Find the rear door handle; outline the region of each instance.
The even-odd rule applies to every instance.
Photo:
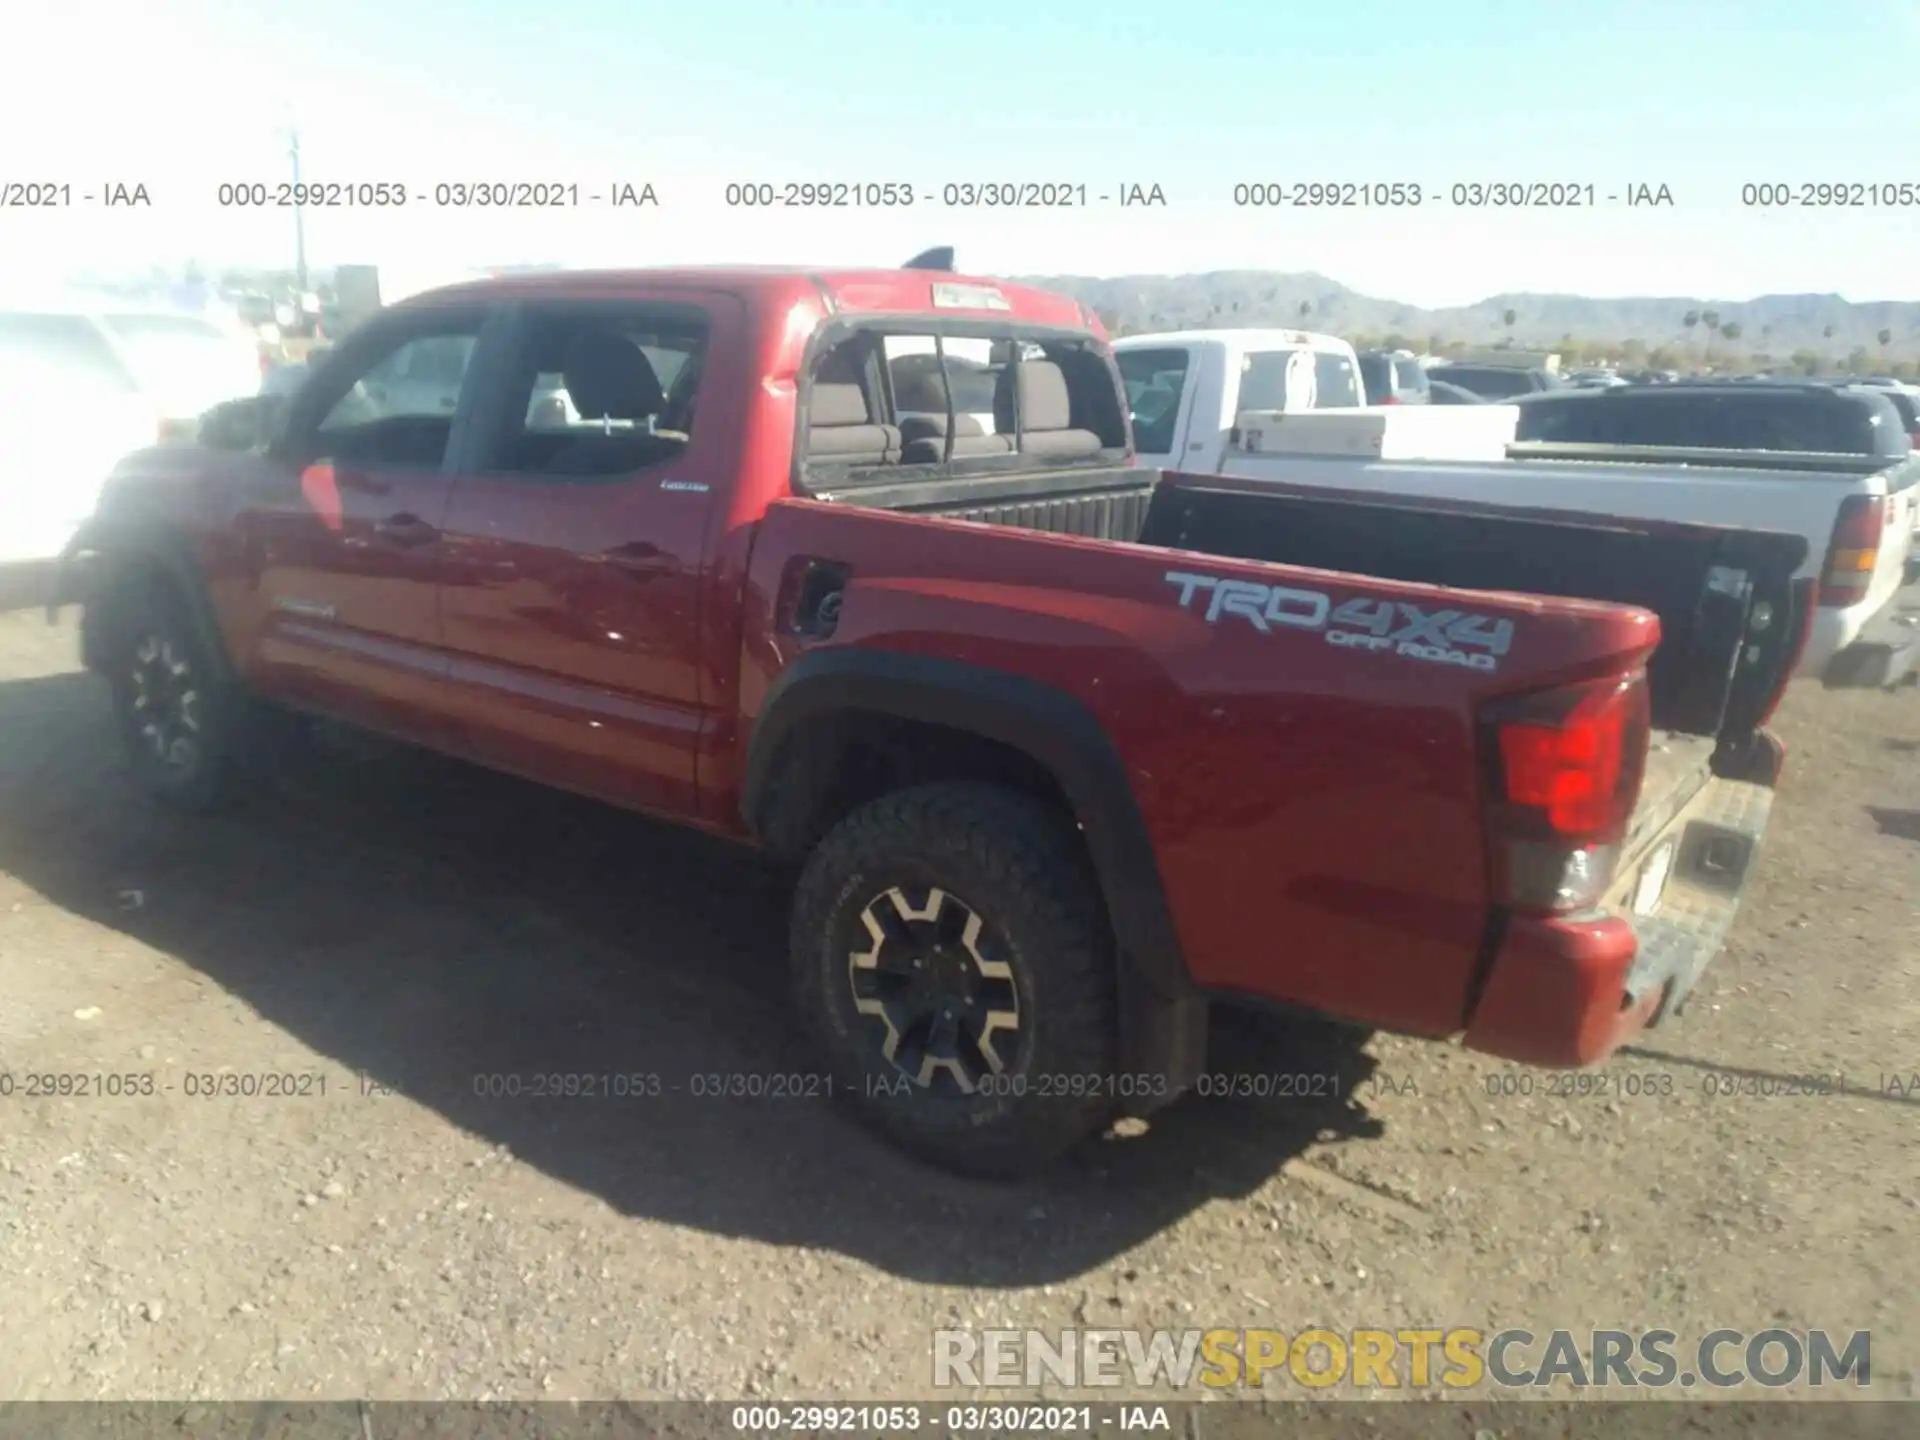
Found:
[[[441,532],[417,516],[405,512],[388,517],[374,526],[376,536],[385,542],[404,548],[413,548],[433,542],[439,538]]]
[[[631,542],[605,550],[599,557],[608,566],[636,579],[645,579],[672,572],[675,567],[672,558],[655,545],[645,542]]]

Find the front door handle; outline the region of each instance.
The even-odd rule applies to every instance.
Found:
[[[631,542],[607,549],[599,557],[604,564],[636,579],[645,579],[672,572],[675,567],[672,558],[655,545],[645,542]]]
[[[384,496],[391,493],[392,486],[390,481],[375,474],[351,469],[343,470],[336,466],[331,466],[334,482],[338,489],[373,496]]]
[[[374,526],[376,536],[387,543],[404,548],[413,548],[433,542],[439,538],[441,532],[417,516],[405,512],[388,517]]]

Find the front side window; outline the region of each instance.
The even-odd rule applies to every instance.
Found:
[[[335,388],[345,385],[315,427],[310,457],[362,463],[436,467],[442,464],[481,322],[478,317],[463,317],[395,339],[347,380],[337,376]]]
[[[1190,354],[1182,349],[1132,350],[1121,352],[1116,357],[1124,381],[1132,417],[1136,450],[1145,455],[1167,455],[1174,449],[1178,414],[1187,381]]]

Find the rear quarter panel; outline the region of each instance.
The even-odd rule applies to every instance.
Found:
[[[1437,1035],[1458,1028],[1488,919],[1488,895],[1473,714],[1480,698],[1627,665],[1658,643],[1658,621],[1646,611],[1514,595],[1467,592],[787,499],[767,511],[748,572],[741,694],[743,718],[733,769],[739,775],[753,725],[779,672],[812,646],[855,647],[958,661],[1051,684],[1090,710],[1119,753],[1145,822],[1191,977],[1204,986],[1290,1002],[1397,1029]],[[1275,626],[1268,634],[1230,613],[1208,622],[1205,599],[1185,610],[1172,571],[1321,590],[1336,605],[1355,598],[1465,611],[1515,622],[1511,649],[1493,674],[1331,645],[1324,634]],[[776,608],[796,569],[811,559],[839,561],[851,570],[836,634],[824,641],[797,636]]]

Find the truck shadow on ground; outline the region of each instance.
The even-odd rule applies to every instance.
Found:
[[[1211,1071],[1316,1076],[1314,1099],[1187,1099],[1154,1119],[1145,1136],[1094,1142],[1050,1175],[1008,1186],[954,1180],[897,1155],[817,1098],[696,1098],[692,1090],[812,1069],[786,998],[785,928],[790,879],[734,847],[568,796],[385,744],[328,737],[300,751],[275,789],[233,815],[185,820],[136,797],[125,783],[101,686],[73,673],[0,684],[0,865],[61,907],[179,959],[341,1068],[333,1084],[365,1079],[431,1107],[458,1126],[625,1213],[770,1243],[833,1249],[907,1278],[944,1283],[1023,1286],[1072,1277],[1103,1263],[1214,1198],[1250,1193],[1311,1143],[1379,1134],[1360,1096],[1375,1064],[1354,1033],[1308,1022],[1238,1017],[1217,1025]],[[505,1078],[555,1073],[660,1076],[659,1097],[538,1100],[497,1095]]]
[[[1920,842],[1920,811],[1894,809],[1869,805],[1866,810],[1881,834],[1912,842]]]

